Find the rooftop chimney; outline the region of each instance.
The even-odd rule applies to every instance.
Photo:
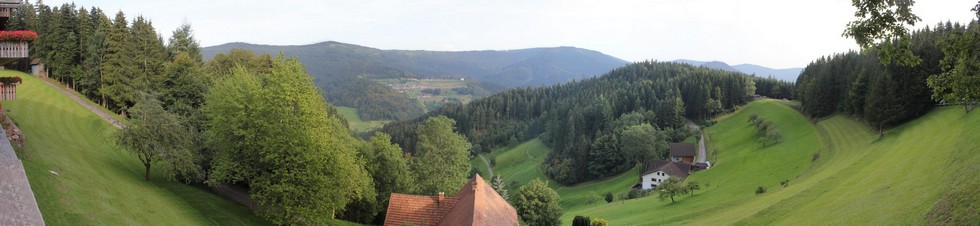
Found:
[[[444,192],[439,192],[438,195],[438,203],[441,207],[444,204],[445,198]]]

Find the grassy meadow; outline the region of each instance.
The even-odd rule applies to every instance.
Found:
[[[936,213],[977,219],[979,214],[968,209],[980,202],[980,182],[972,178],[980,171],[980,132],[980,112],[965,114],[961,108],[950,107],[940,108],[918,119],[891,130],[880,141],[876,133],[863,124],[844,116],[836,116],[814,123],[792,108],[796,102],[765,100],[751,103],[739,111],[719,117],[719,123],[706,129],[709,148],[715,167],[691,175],[686,181],[699,181],[704,188],[691,195],[678,198],[676,203],[661,201],[653,196],[630,200],[587,204],[586,200],[594,193],[600,195],[609,192],[617,194],[627,191],[637,180],[638,174],[635,168],[618,176],[568,187],[550,183],[562,197],[560,203],[566,212],[562,219],[567,225],[576,214],[606,219],[613,225],[657,225],[661,224],[708,225],[785,225],[816,224],[849,225],[926,224],[925,217],[937,202],[950,203],[961,208],[937,208]],[[501,149],[485,155],[496,155],[495,172],[511,172],[503,175],[506,183],[511,179],[521,184],[536,177],[545,178],[538,167],[549,150],[536,139],[510,148]],[[758,143],[755,128],[746,120],[752,113],[774,122],[784,135],[783,142],[765,147]],[[760,185],[768,190],[759,195],[754,192]],[[485,168],[481,162],[473,162],[475,166]]]
[[[339,112],[347,121],[351,130],[355,132],[364,132],[373,130],[379,128],[383,127],[388,121],[364,121],[359,115],[357,109],[351,107],[341,106],[334,106]]]

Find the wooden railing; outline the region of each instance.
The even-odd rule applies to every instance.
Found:
[[[29,55],[29,47],[27,42],[0,41],[0,58],[27,58]]]

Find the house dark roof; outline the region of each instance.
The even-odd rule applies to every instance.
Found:
[[[692,165],[687,163],[679,162],[675,162],[663,160],[652,160],[646,164],[645,170],[641,175],[645,175],[659,171],[662,171],[671,176],[677,177],[683,179],[687,177],[691,172]]]
[[[671,143],[669,144],[670,156],[672,157],[695,156],[695,148],[694,144],[686,143]]]
[[[443,205],[440,205],[438,196],[420,196],[392,193],[384,225],[422,224],[429,225],[518,225],[516,210],[509,204],[478,175],[473,178],[457,192],[455,197],[445,197]]]

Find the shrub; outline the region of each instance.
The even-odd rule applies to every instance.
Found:
[[[613,201],[614,199],[614,197],[612,193],[611,192],[607,192],[605,195],[605,202],[606,200],[608,204],[609,203]]]
[[[491,167],[495,167],[496,165],[496,159],[495,155],[491,155],[490,158],[489,162],[491,166]]]
[[[572,225],[575,226],[590,226],[592,221],[589,216],[575,216],[572,222]]]
[[[602,219],[598,218],[592,218],[592,220],[590,226],[607,226],[609,225],[608,222]]]
[[[767,190],[764,186],[760,186],[756,189],[755,194],[761,194],[766,192]]]
[[[785,181],[781,181],[780,184],[781,185],[784,187],[788,186],[788,180],[783,180]]]
[[[749,116],[748,121],[749,123],[750,121],[750,123],[755,121],[758,117],[758,115],[757,114],[753,114]]]
[[[814,162],[819,159],[820,155],[820,153],[818,152],[816,153],[814,153],[811,161]]]
[[[632,199],[644,197],[649,195],[649,190],[641,189],[631,189],[628,194],[627,199]]]
[[[591,192],[591,194],[587,200],[586,199],[586,203],[590,205],[594,204],[603,198],[595,192]]]

